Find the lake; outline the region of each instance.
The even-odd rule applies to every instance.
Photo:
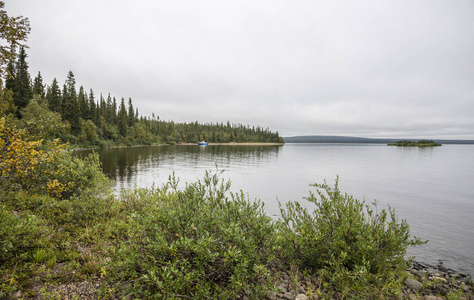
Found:
[[[474,185],[474,145],[445,145],[433,148],[408,148],[392,147],[381,144],[288,144],[281,146],[160,146],[96,150],[103,164],[104,172],[115,181],[117,189],[134,187],[161,186],[174,171],[182,187],[187,182],[193,182],[203,177],[206,170],[224,170],[223,178],[232,180],[232,191],[244,190],[251,199],[262,199],[268,214],[275,217],[279,215],[278,200],[283,203],[295,200],[308,204],[303,198],[309,195],[310,183],[321,183],[325,180],[333,186],[336,176],[340,176],[340,190],[368,203],[377,198],[380,208],[394,207],[399,218],[408,220],[413,234],[429,241],[427,245],[409,249],[409,255],[414,255],[418,261],[435,264],[441,259],[449,268],[474,274]],[[91,151],[78,151],[79,156]]]

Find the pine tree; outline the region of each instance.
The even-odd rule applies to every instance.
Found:
[[[29,102],[33,97],[33,92],[30,83],[30,76],[28,72],[28,65],[26,61],[27,56],[24,47],[21,47],[18,60],[16,66],[16,75],[14,79],[15,83],[13,91],[13,97],[14,103],[18,110],[22,109],[22,108],[26,107]]]
[[[47,92],[46,97],[48,104],[48,106],[51,111],[61,113],[61,92],[57,82],[56,78],[54,78],[52,83]]]

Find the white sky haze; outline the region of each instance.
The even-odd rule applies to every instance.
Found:
[[[101,92],[121,99],[130,97],[142,116],[153,112],[162,119],[180,122],[231,122],[269,127],[283,136],[306,135],[346,135],[368,137],[474,139],[474,0],[414,0],[311,1],[251,0],[238,1],[216,0],[134,1],[112,0],[7,0],[4,7],[10,16],[24,16],[30,19],[32,30],[28,40],[27,59],[32,79],[40,71],[46,84],[50,84],[55,76],[62,86],[70,69],[75,73],[77,89],[82,85],[86,91],[93,90],[97,98]]]

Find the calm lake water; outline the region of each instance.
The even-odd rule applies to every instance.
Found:
[[[441,259],[450,268],[474,274],[474,145],[446,145],[434,148],[407,148],[391,147],[380,144],[287,144],[283,146],[160,146],[96,150],[100,155],[105,173],[116,182],[116,189],[150,186],[154,184],[160,186],[168,180],[169,175],[174,171],[184,188],[184,182],[193,182],[203,177],[206,170],[215,170],[217,165],[220,170],[225,170],[223,177],[232,180],[232,191],[244,190],[252,200],[257,198],[262,200],[269,215],[277,217],[279,213],[277,200],[284,202],[296,200],[311,206],[302,198],[308,196],[309,184],[327,182],[333,186],[336,176],[340,177],[340,187],[342,191],[369,202],[377,198],[380,208],[385,208],[388,204],[395,208],[399,218],[407,220],[414,235],[429,240],[428,244],[410,250],[409,254],[415,256],[418,261],[435,264]],[[79,156],[90,151],[80,151]]]

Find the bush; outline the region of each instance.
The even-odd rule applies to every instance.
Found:
[[[114,263],[111,268],[117,279],[134,281],[134,287],[130,288],[140,297],[154,297],[162,299],[184,296],[195,299],[236,299],[246,290],[253,291],[252,295],[258,298],[265,294],[270,273],[267,266],[273,258],[272,254],[275,246],[274,226],[269,217],[264,214],[262,202],[251,202],[245,199],[244,194],[231,194],[231,200],[226,195],[231,183],[220,182],[217,174],[211,176],[208,172],[203,181],[187,185],[183,192],[176,189],[177,184],[173,179],[161,190],[147,193],[157,198],[145,200],[148,205],[146,209],[140,205],[131,205],[139,209],[131,213],[129,232],[124,242],[119,245]],[[142,189],[141,194],[147,195]]]
[[[108,185],[107,178],[102,171],[98,153],[92,153],[83,158],[74,156],[69,152],[63,152],[54,160],[44,167],[47,168],[49,176],[46,188],[49,193],[58,197],[59,198],[67,198],[75,194],[78,195],[87,190],[93,188],[100,188]],[[44,169],[42,171],[44,174]]]
[[[42,245],[42,238],[41,221],[33,215],[27,214],[21,216],[16,213],[7,211],[4,206],[0,205],[0,264],[3,264],[16,257],[27,253],[33,249]]]
[[[282,258],[298,265],[315,268],[322,269],[337,290],[354,290],[358,286],[400,283],[397,272],[404,269],[408,266],[404,256],[408,246],[421,245],[422,241],[418,238],[410,239],[409,225],[404,220],[399,223],[395,215],[395,211],[391,207],[378,211],[375,201],[371,206],[346,194],[342,194],[338,187],[338,179],[336,179],[335,187],[331,188],[326,183],[311,185],[317,189],[317,196],[311,192],[307,200],[316,205],[315,210],[311,213],[297,202],[287,203],[285,210],[280,203],[281,219],[278,223],[283,247]]]
[[[91,227],[99,223],[104,222],[118,216],[121,210],[122,203],[117,200],[114,195],[106,190],[99,195],[95,194],[96,190],[83,191],[80,196],[74,196],[69,199],[70,205],[70,209],[68,212],[68,219],[71,224],[80,227]]]
[[[97,154],[92,154],[83,159],[74,156],[69,152],[65,151],[67,145],[59,143],[59,139],[45,143],[41,140],[29,141],[28,131],[19,130],[7,123],[5,118],[0,118],[0,185],[6,191],[24,190],[36,193],[46,192],[59,198],[66,198],[87,188],[105,184],[106,178],[100,167],[100,162]]]

